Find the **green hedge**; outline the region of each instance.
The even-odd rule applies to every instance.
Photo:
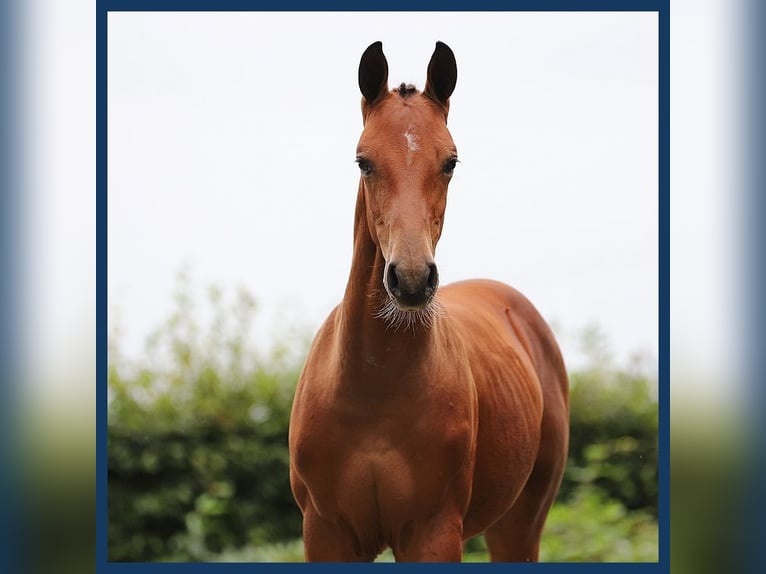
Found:
[[[596,366],[570,374],[570,443],[568,464],[559,497],[560,500],[568,500],[580,484],[596,485],[606,496],[620,501],[629,510],[644,509],[657,517],[658,408],[654,396],[656,381],[643,373]]]
[[[110,341],[108,454],[109,559],[113,561],[204,560],[224,550],[250,544],[265,544],[300,536],[301,517],[289,491],[287,432],[292,395],[306,345],[305,338],[294,341],[297,353],[278,346],[265,357],[247,346],[255,306],[249,294],[241,290],[230,304],[225,304],[219,290],[210,289],[206,309],[212,316],[204,329],[194,320],[198,312],[184,280],[175,296],[176,311],[148,340],[145,358],[139,368],[121,358],[117,334]]]
[[[176,297],[176,310],[147,342],[147,352],[139,367],[121,358],[118,335],[110,342],[108,458],[109,554],[110,561],[212,560],[223,553],[298,539],[301,533],[301,517],[290,492],[288,474],[287,430],[292,396],[308,342],[306,337],[292,338],[292,351],[284,345],[264,356],[247,345],[255,306],[247,292],[240,292],[228,306],[217,290],[210,290],[206,310],[212,309],[212,317],[203,330],[194,318],[198,311],[183,284]],[[566,501],[585,488],[626,507],[656,514],[657,411],[650,378],[642,374],[600,365],[572,374],[570,461],[558,500]]]
[[[268,543],[300,536],[300,516],[290,493],[287,471],[287,408],[290,399],[266,390],[253,380],[253,393],[236,392],[219,419],[201,417],[198,425],[177,433],[169,429],[145,432],[113,426],[109,431],[109,560],[150,560],[161,558],[187,560],[204,560],[212,553],[249,544]],[[249,408],[268,409],[268,418],[259,422],[221,422],[235,410],[234,418],[243,418]]]

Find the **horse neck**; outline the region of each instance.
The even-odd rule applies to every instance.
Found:
[[[387,296],[382,283],[385,264],[385,259],[369,232],[363,186],[360,181],[355,212],[352,264],[338,319],[338,331],[342,355],[350,366],[374,373],[383,369],[390,374],[398,367],[411,366],[426,349],[434,334],[435,327],[428,329],[421,326],[399,331],[389,328],[383,319],[376,316]]]

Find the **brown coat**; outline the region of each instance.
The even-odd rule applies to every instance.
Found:
[[[361,176],[355,215],[353,262],[344,298],[317,332],[297,388],[290,422],[291,486],[304,516],[304,542],[307,561],[370,561],[388,545],[400,561],[460,561],[463,540],[485,531],[492,560],[536,560],[544,520],[558,490],[566,460],[568,437],[568,383],[563,361],[550,329],[527,299],[511,287],[489,280],[466,281],[439,288],[434,253],[441,233],[448,185],[457,153],[445,123],[456,73],[452,51],[437,42],[424,93],[405,86],[387,91],[387,65],[378,42],[366,51],[359,68],[365,126],[358,148]]]

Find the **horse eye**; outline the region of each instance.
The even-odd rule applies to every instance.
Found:
[[[356,157],[356,161],[359,167],[359,168],[363,175],[369,175],[372,171],[372,165],[370,161],[366,159],[361,157]]]
[[[452,157],[443,164],[442,168],[442,172],[448,175],[452,174],[455,168],[458,161],[457,157]]]

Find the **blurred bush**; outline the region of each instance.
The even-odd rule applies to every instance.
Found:
[[[647,357],[636,356],[628,367],[618,367],[609,353],[605,336],[595,327],[590,327],[583,332],[582,342],[589,366],[570,374],[570,438],[569,459],[559,496],[560,501],[570,500],[581,485],[595,486],[608,498],[618,500],[629,510],[645,510],[657,517],[658,457],[658,413],[656,368]]]
[[[628,510],[621,501],[606,496],[601,488],[591,486],[577,486],[567,502],[555,504],[548,515],[540,547],[540,561],[547,562],[653,562],[658,561],[658,526],[656,518],[647,510]]]
[[[265,358],[246,345],[254,308],[253,299],[242,290],[228,307],[219,292],[211,288],[208,299],[214,313],[204,330],[194,321],[195,311],[185,280],[181,280],[173,315],[148,341],[146,363],[134,368],[119,356],[118,334],[111,340],[109,373],[108,458],[109,561],[204,560],[227,549],[300,537],[300,514],[291,496],[288,477],[287,433],[291,400],[306,344],[303,340],[296,341],[297,353],[279,346]]]
[[[145,356],[136,364],[120,356],[118,327],[110,338],[109,365],[108,459],[109,561],[295,560],[300,552],[301,518],[289,488],[287,434],[292,395],[308,345],[308,337],[295,338],[264,355],[249,346],[249,331],[256,307],[250,294],[240,290],[228,304],[218,289],[210,289],[205,307],[197,310],[186,278],[182,275],[175,298],[175,309],[167,321],[148,339]],[[604,337],[592,328],[583,337],[590,365],[571,374],[571,426],[570,459],[557,504],[550,515],[543,557],[552,560],[656,559],[657,427],[656,380],[646,362],[637,361],[627,368],[617,368],[608,356]],[[470,540],[465,549],[484,557],[485,548],[481,539]],[[207,313],[209,319],[201,325],[196,318]]]

